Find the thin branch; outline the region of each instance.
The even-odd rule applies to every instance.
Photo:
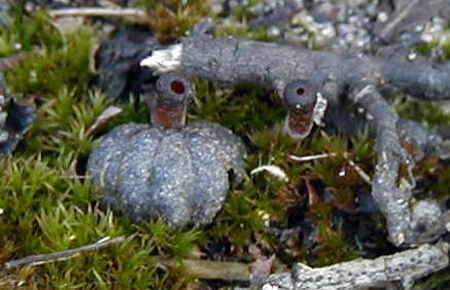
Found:
[[[129,19],[137,23],[144,24],[148,24],[148,18],[147,14],[144,10],[132,8],[111,8],[89,7],[82,7],[78,8],[73,8],[50,10],[49,14],[54,17],[80,16],[83,17],[119,17]]]
[[[82,253],[94,251],[105,247],[113,244],[117,244],[122,242],[126,239],[122,236],[121,236],[111,239],[109,237],[101,240],[95,243],[87,245],[77,248],[54,253],[47,254],[33,255],[23,258],[4,263],[0,269],[7,269],[18,266],[23,265],[38,265],[72,258]]]
[[[31,52],[19,52],[19,53],[9,56],[1,58],[0,59],[0,71],[4,71],[10,69],[17,64],[21,63],[27,56],[31,55]]]
[[[363,56],[342,55],[330,52],[301,49],[292,46],[261,42],[230,37],[220,38],[213,38],[208,35],[200,35],[192,33],[189,37],[182,38],[182,43],[178,46],[181,56],[173,54],[171,58],[156,58],[154,54],[142,60],[141,65],[160,71],[168,68],[175,69],[179,67],[189,74],[208,79],[226,86],[232,87],[241,83],[252,83],[267,89],[278,89],[281,82],[286,84],[299,80],[311,80],[316,85],[326,88],[323,93],[324,98],[330,99],[330,95],[339,96],[346,92],[347,86],[355,83],[363,76],[374,76],[378,75],[383,82],[393,84],[413,97],[424,100],[439,100],[450,99],[450,80],[449,67],[444,65],[408,63],[375,57]],[[172,55],[166,50],[154,51],[159,55]]]
[[[250,275],[249,264],[234,262],[215,261],[192,259],[182,259],[181,262],[188,274],[196,278],[205,279],[223,280],[230,281],[250,281]],[[179,264],[181,261],[171,260],[166,260],[161,262],[168,267],[173,267]]]
[[[154,256],[153,258],[167,267],[176,267],[181,263],[185,268],[188,274],[194,277],[202,279],[214,279],[232,281],[250,281],[250,264],[235,262],[212,261],[195,259],[184,259],[180,260],[170,259],[165,259],[160,256]],[[110,245],[122,243],[126,239],[122,236],[120,236],[112,239],[108,237],[101,240],[95,243],[87,245],[77,248],[49,254],[33,255],[23,258],[7,262],[0,266],[0,270],[4,269],[8,269],[22,265],[38,265],[73,258],[83,253],[88,252],[95,251]]]
[[[290,155],[287,157],[294,161],[303,162],[315,160],[329,158],[337,156],[337,153],[333,152],[329,153],[325,153],[312,155],[302,156]],[[356,172],[366,183],[371,184],[371,179],[369,175],[359,166],[352,160],[348,157],[349,153],[345,152],[344,156],[348,161],[348,163]]]
[[[115,106],[110,105],[112,106],[109,106],[98,116],[94,122],[88,129],[85,133],[85,137],[92,136],[93,134],[98,128],[106,123],[110,120],[118,115],[124,110],[119,107]]]
[[[350,96],[353,102],[363,107],[372,116],[377,116],[373,120],[376,130],[376,150],[378,154],[378,161],[372,183],[372,195],[377,202],[381,210],[386,216],[389,235],[391,241],[398,246],[402,244],[406,241],[411,243],[411,214],[409,204],[413,182],[404,186],[397,186],[399,170],[402,164],[412,167],[414,164],[409,154],[401,145],[396,126],[399,118],[396,112],[382,97],[374,85],[369,81],[362,79],[358,84],[353,87]],[[409,176],[412,182],[415,179],[411,176]]]
[[[316,289],[339,290],[360,290],[375,287],[382,287],[389,283],[399,283],[406,287],[410,287],[417,280],[445,268],[449,266],[449,260],[448,255],[449,245],[443,241],[435,245],[430,245],[426,244],[414,249],[407,250],[391,255],[382,256],[375,259],[359,259],[348,262],[339,263],[331,266],[319,268],[311,268],[304,264],[300,263],[294,265],[292,272],[274,274],[270,276],[262,289],[294,290],[309,290]]]
[[[324,153],[320,154],[310,155],[300,157],[295,155],[289,155],[288,157],[291,159],[295,161],[302,162],[310,161],[319,159],[323,159],[327,158],[334,157],[338,154],[335,153]]]
[[[282,181],[287,182],[289,179],[286,174],[284,170],[277,166],[273,165],[264,165],[262,166],[258,166],[258,167],[251,170],[250,175],[252,175],[265,171],[269,173],[273,176],[277,178]]]
[[[412,1],[403,6],[401,10],[399,10],[399,11],[395,18],[391,21],[382,29],[380,33],[379,33],[382,38],[386,38],[387,36],[392,34],[393,32],[403,20],[411,14],[411,10],[415,8],[418,2],[419,4],[420,0],[412,0]]]
[[[367,184],[371,185],[372,181],[370,176],[359,166],[352,160],[349,160],[348,163],[356,172]]]

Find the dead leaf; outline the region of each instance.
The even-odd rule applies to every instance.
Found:
[[[305,178],[305,184],[307,189],[308,195],[308,203],[310,206],[313,205],[323,202],[323,201],[316,188],[311,182],[308,178]]]
[[[110,120],[118,115],[123,112],[122,108],[114,106],[108,106],[102,113],[89,128],[86,132],[86,136],[91,136],[97,129],[99,127],[103,125]]]
[[[272,255],[269,259],[265,256],[260,256],[260,257],[256,259],[256,261],[251,264],[251,271],[250,278],[251,286],[260,286],[264,283],[271,273],[272,266],[275,259],[275,255]]]
[[[277,166],[273,165],[264,165],[253,169],[252,171],[251,169],[250,175],[252,175],[265,171],[282,181],[287,182],[289,181],[289,179],[286,174],[284,170]]]
[[[63,17],[60,17],[55,19],[52,23],[55,28],[57,28],[60,33],[65,36],[66,35],[76,30],[81,27],[84,23],[84,17],[78,16],[67,16]]]

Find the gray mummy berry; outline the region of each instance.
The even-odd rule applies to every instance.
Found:
[[[87,171],[102,195],[102,202],[107,206],[123,213],[135,221],[142,221],[159,218],[174,226],[183,226],[189,224],[200,226],[210,223],[223,205],[229,188],[229,175],[232,171],[235,183],[242,181],[244,174],[244,160],[246,153],[244,143],[229,130],[215,123],[207,122],[198,122],[186,125],[185,118],[188,105],[192,97],[193,91],[191,82],[182,74],[177,72],[162,75],[157,82],[156,91],[150,95],[149,100],[152,125],[131,123],[119,126],[104,136],[89,157]]]

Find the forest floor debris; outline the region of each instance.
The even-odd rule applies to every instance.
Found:
[[[23,138],[24,134],[28,131],[34,120],[36,115],[36,111],[32,106],[19,104],[16,99],[10,96],[8,90],[3,74],[0,71],[0,158],[6,154],[14,150],[19,141]]]
[[[221,88],[212,82],[195,79],[198,92],[188,118],[192,120],[205,119],[220,123],[242,137],[250,148],[248,170],[264,164],[279,165],[290,179],[286,183],[268,174],[254,174],[242,186],[231,190],[223,209],[216,218],[213,226],[202,229],[171,229],[159,221],[136,225],[119,215],[101,211],[97,204],[98,194],[84,177],[87,156],[95,144],[94,140],[116,126],[130,121],[144,123],[148,121],[145,105],[129,97],[129,91],[138,96],[141,83],[151,86],[156,76],[142,82],[140,76],[122,72],[115,80],[125,87],[119,97],[108,99],[92,85],[98,80],[89,66],[92,55],[92,39],[110,39],[105,34],[110,28],[129,26],[119,17],[89,17],[75,30],[61,35],[50,16],[40,9],[43,5],[51,9],[72,8],[136,8],[149,13],[151,32],[146,34],[172,44],[199,19],[209,15],[217,21],[216,37],[232,35],[302,47],[335,51],[355,52],[358,56],[376,54],[388,58],[390,62],[405,60],[417,64],[427,61],[444,61],[449,58],[445,9],[437,17],[432,10],[423,9],[415,28],[399,23],[388,42],[379,41],[375,28],[390,25],[406,1],[340,1],[305,0],[217,1],[127,1],[59,1],[21,0],[21,5],[9,4],[8,14],[12,16],[0,33],[0,57],[8,61],[5,73],[9,86],[21,104],[27,96],[37,109],[37,118],[13,154],[7,154],[0,165],[2,196],[0,200],[0,263],[39,253],[52,253],[82,246],[106,236],[133,236],[120,244],[67,261],[46,264],[39,267],[16,267],[0,272],[0,287],[56,288],[71,285],[77,287],[132,289],[223,289],[248,287],[251,283],[197,279],[181,266],[180,260],[200,262],[210,277],[221,279],[222,270],[205,263],[237,263],[240,275],[249,276],[248,265],[257,259],[251,249],[256,247],[264,257],[276,256],[271,271],[285,273],[300,260],[318,270],[331,265],[340,266],[359,257],[368,262],[403,254],[412,256],[427,245],[405,251],[388,243],[385,225],[366,181],[351,162],[373,179],[376,168],[377,156],[372,137],[377,135],[376,125],[365,119],[368,111],[347,101],[326,117],[324,127],[313,127],[309,136],[300,143],[290,140],[280,124],[287,113],[279,98],[253,86],[240,86],[232,90]],[[450,117],[441,111],[441,103],[421,102],[406,98],[390,88],[383,88],[381,93],[398,113],[398,140],[415,162],[412,180],[404,163],[399,166],[398,180],[417,183],[411,192],[413,208],[443,212],[444,222],[435,228],[438,237],[448,223],[450,173],[445,155]],[[448,268],[417,282],[413,289],[448,289]],[[93,130],[88,129],[110,105],[119,106],[123,112]],[[119,50],[118,54],[126,68],[132,61],[136,67],[142,55],[128,58]],[[312,156],[327,153],[327,158],[315,158],[307,162],[297,162],[288,156]],[[172,261],[164,264],[148,258],[155,256]],[[30,54],[16,62],[14,55]],[[204,10],[205,5],[214,5],[217,10]],[[106,59],[103,64],[113,63],[114,57]],[[354,88],[355,96],[365,88]],[[431,232],[429,236],[423,240],[437,239]],[[418,87],[402,89],[411,92]],[[419,229],[425,226],[414,221]],[[448,233],[441,238],[448,242]],[[135,25],[127,29],[138,31]],[[113,48],[108,53],[118,52]]]
[[[190,74],[209,79],[215,82],[231,87],[244,83],[252,83],[264,88],[281,91],[289,88],[292,83],[307,80],[314,85],[310,87],[305,85],[295,92],[301,91],[301,95],[322,93],[331,108],[342,105],[341,99],[347,97],[349,101],[366,111],[366,119],[374,126],[378,162],[372,184],[372,193],[386,217],[390,239],[397,246],[404,244],[420,244],[421,231],[412,227],[412,213],[409,202],[415,182],[412,173],[414,162],[409,153],[402,147],[397,126],[399,118],[395,111],[380,94],[377,87],[388,82],[414,97],[429,100],[450,98],[446,87],[450,82],[446,68],[425,64],[417,65],[401,62],[394,63],[388,60],[365,57],[345,56],[326,52],[297,49],[292,47],[228,37],[216,39],[204,34],[194,34],[183,39],[180,50],[176,50],[180,55],[156,53],[142,61],[141,65],[157,70],[167,66],[165,62],[172,64],[175,58],[179,60],[178,67]],[[413,140],[418,137],[414,131],[410,132],[403,130],[414,145],[423,144],[426,140]],[[400,165],[406,165],[408,176],[402,179],[398,185]],[[172,46],[168,51],[176,51]],[[419,223],[426,223],[426,218]]]

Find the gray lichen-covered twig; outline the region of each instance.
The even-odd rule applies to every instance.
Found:
[[[223,84],[232,86],[239,83],[253,83],[269,89],[278,89],[281,81],[288,83],[301,79],[311,81],[315,84],[328,89],[324,93],[340,94],[346,91],[348,85],[356,82],[364,76],[376,77],[379,83],[390,82],[412,96],[420,99],[437,100],[450,98],[450,78],[448,67],[428,64],[415,64],[403,62],[384,61],[380,59],[336,54],[330,52],[306,50],[272,43],[266,43],[229,37],[223,38],[213,38],[206,35],[196,35],[182,39],[181,66],[187,73],[214,80]]]
[[[401,146],[397,132],[398,117],[395,111],[381,96],[374,85],[363,80],[353,87],[350,95],[352,100],[356,103],[367,109],[367,113],[373,116],[376,129],[376,148],[378,155],[378,162],[373,179],[372,195],[379,205],[381,210],[385,213],[388,227],[391,238],[396,244],[401,244],[406,240],[411,243],[411,239],[407,237],[415,234],[410,230],[411,224],[411,214],[409,208],[409,201],[414,181],[405,181],[396,187],[400,165],[403,163],[407,165],[410,172],[413,162],[406,150]],[[422,242],[416,240],[415,243]]]
[[[383,256],[376,259],[360,259],[352,261],[321,268],[311,268],[301,263],[296,264],[292,272],[275,274],[271,275],[266,282],[262,289],[267,290],[312,290],[318,289],[325,290],[355,290],[366,289],[372,287],[382,287],[391,282],[400,283],[406,287],[410,287],[414,281],[445,268],[449,265],[448,254],[449,244],[442,242],[435,245],[431,245],[425,244],[416,249],[408,250],[391,255]]]
[[[414,180],[410,173],[409,182],[396,184],[404,179],[398,178],[400,166],[405,165],[410,170],[413,165],[412,159],[400,143],[400,134],[415,141],[414,133],[408,131],[404,126],[399,129],[399,119],[395,111],[379,94],[377,87],[388,82],[414,97],[427,100],[450,99],[450,75],[447,67],[427,64],[396,63],[370,57],[346,56],[320,51],[312,51],[270,43],[265,43],[229,37],[216,39],[202,33],[208,30],[208,25],[202,24],[193,30],[192,36],[181,39],[182,43],[173,46],[161,53],[156,53],[142,61],[141,65],[164,71],[180,67],[189,74],[209,79],[227,86],[234,86],[241,83],[252,83],[270,90],[283,91],[286,86],[297,81],[306,80],[319,89],[331,107],[339,106],[343,97],[347,97],[367,112],[367,119],[372,119],[371,123],[375,134],[379,159],[372,185],[372,191],[388,221],[389,238],[397,246],[404,244],[418,244],[429,241],[430,236],[436,237],[435,233],[428,235],[417,230],[422,227],[444,230],[442,226],[432,225],[427,222],[442,213],[432,211],[437,208],[430,203],[422,204],[421,209],[430,216],[426,217],[423,213],[410,206],[409,201]],[[427,143],[433,139],[431,134],[424,134],[425,140],[416,140],[420,143]]]

